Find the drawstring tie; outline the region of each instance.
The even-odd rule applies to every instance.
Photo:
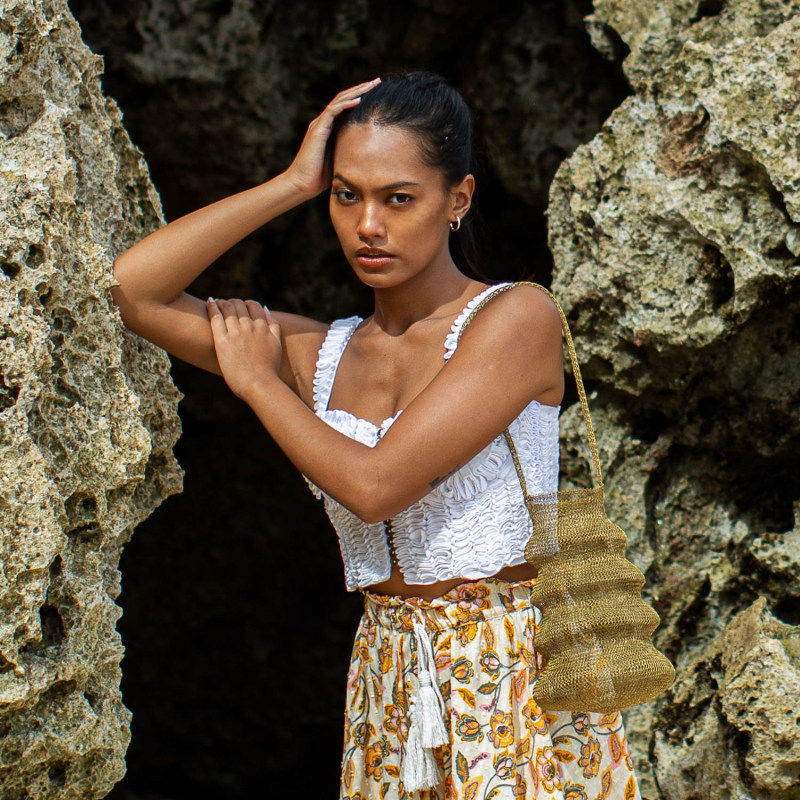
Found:
[[[414,626],[417,648],[417,671],[418,687],[409,700],[410,725],[404,758],[401,769],[401,778],[408,793],[437,786],[440,780],[439,768],[433,753],[433,748],[446,744],[448,739],[444,718],[445,704],[439,688],[432,646],[425,625],[415,621]]]

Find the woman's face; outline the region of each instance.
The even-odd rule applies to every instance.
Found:
[[[451,264],[448,245],[450,219],[454,220],[464,199],[460,194],[446,189],[441,171],[422,162],[418,140],[401,126],[365,123],[346,126],[339,134],[334,151],[330,206],[330,216],[345,255],[360,280],[373,288],[386,288],[399,285],[430,267]]]

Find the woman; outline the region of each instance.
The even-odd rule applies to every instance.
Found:
[[[559,411],[563,388],[560,316],[548,295],[531,286],[489,285],[459,269],[450,250],[459,251],[476,182],[470,173],[472,123],[463,98],[442,79],[422,72],[363,83],[339,93],[312,123],[291,166],[272,180],[184,216],[142,240],[115,261],[115,297],[127,326],[184,360],[222,376],[232,391],[247,403],[324,503],[339,537],[348,589],[364,592],[365,610],[355,641],[349,675],[341,788],[341,798],[569,798],[575,800],[640,796],[620,714],[544,713],[530,696],[538,662],[534,647],[538,611],[529,603],[536,572],[522,554],[532,529],[503,430],[509,428],[531,494],[557,489]],[[374,290],[374,314],[326,323],[267,309],[255,300],[199,300],[183,290],[200,272],[247,234],[330,186],[330,216],[345,255],[357,278]]]

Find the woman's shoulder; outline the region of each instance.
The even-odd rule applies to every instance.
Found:
[[[468,339],[502,343],[508,343],[520,336],[527,338],[535,332],[535,339],[561,337],[561,316],[558,308],[550,295],[537,285],[526,283],[508,283],[492,286],[483,292],[480,302],[465,316],[458,330],[459,338],[463,337],[465,344]]]
[[[460,333],[460,340],[451,362],[456,362],[465,373],[484,372],[489,364],[497,380],[508,381],[527,389],[529,398],[545,404],[557,405],[563,397],[564,379],[562,356],[562,327],[559,309],[547,292],[535,286],[523,284],[506,286],[490,297],[486,303],[476,307],[474,314]]]

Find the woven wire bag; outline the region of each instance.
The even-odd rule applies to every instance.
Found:
[[[534,530],[525,548],[525,559],[539,570],[530,602],[542,612],[535,644],[543,665],[532,688],[533,699],[545,710],[575,710],[610,712],[647,702],[667,690],[676,677],[672,663],[652,645],[652,636],[660,621],[658,613],[641,598],[644,574],[625,557],[626,534],[606,516],[601,466],[584,387],[566,317],[555,297],[543,285],[521,282],[541,289],[554,301],[561,318],[588,437],[597,484],[590,488],[577,488],[530,496],[516,449],[508,429],[505,433]]]

